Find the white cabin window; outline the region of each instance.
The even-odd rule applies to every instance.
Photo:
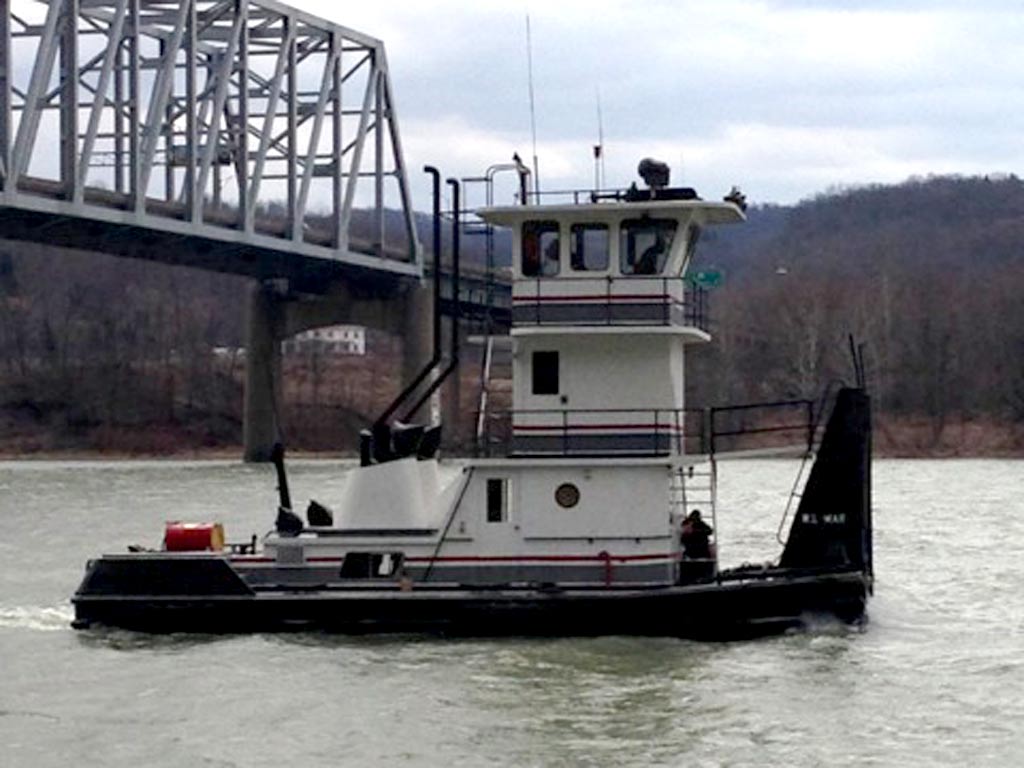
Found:
[[[576,224],[571,227],[571,246],[570,263],[573,270],[578,271],[606,271],[609,263],[609,233],[607,224]]]
[[[620,268],[623,275],[655,275],[663,272],[677,227],[675,220],[644,218],[623,221],[620,230]]]
[[[524,277],[545,277],[558,275],[559,269],[560,247],[559,236],[559,223],[552,221],[528,221],[523,224],[522,235],[522,251],[521,272]]]
[[[532,395],[559,395],[559,353],[555,351],[536,351],[532,353],[531,363]]]
[[[509,518],[510,505],[509,500],[511,484],[508,478],[488,478],[486,482],[486,519],[488,523],[499,523],[506,522]]]

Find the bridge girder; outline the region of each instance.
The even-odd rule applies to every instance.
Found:
[[[73,238],[75,223],[110,228],[110,243],[145,231],[161,234],[149,251],[153,259],[251,275],[253,254],[278,253],[276,277],[305,274],[319,263],[323,274],[383,272],[418,277],[422,267],[384,44],[379,40],[270,0],[10,0],[0,13],[0,202],[5,208],[44,220],[50,217]],[[181,254],[181,243],[203,241],[212,245],[193,259]],[[393,229],[395,210],[401,218],[401,237],[388,239]],[[12,230],[18,239],[31,239],[33,227]]]

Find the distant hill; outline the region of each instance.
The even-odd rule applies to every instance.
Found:
[[[695,348],[687,380],[693,404],[816,396],[823,381],[850,378],[848,334],[865,345],[869,378],[885,446],[910,453],[1021,452],[1024,447],[1024,184],[1017,176],[997,177],[939,177],[834,191],[791,206],[752,206],[745,225],[708,229],[698,251],[697,266],[721,268],[726,281],[710,295],[714,344]],[[76,446],[101,427],[159,430],[165,421],[213,446],[238,442],[241,391],[235,378],[214,366],[212,350],[241,344],[245,280],[180,268],[0,243],[0,425],[23,436],[43,429],[55,437],[38,443],[59,448],[63,432],[76,437]],[[464,235],[464,264],[481,269],[486,263],[482,236]],[[508,232],[496,236],[495,263],[509,264]],[[431,242],[431,217],[418,213],[415,226],[426,248]],[[392,237],[401,232],[401,216],[389,211],[386,221]],[[358,226],[369,227],[369,218],[357,216]],[[301,448],[299,432],[289,437]]]
[[[935,177],[911,180],[902,184],[858,187],[820,195],[793,206],[752,206],[745,225],[719,228],[702,240],[702,264],[714,264],[741,274],[750,265],[852,271],[878,265],[880,259],[927,271],[935,269],[1006,265],[1024,257],[1024,182],[1014,175],[1002,177]]]
[[[720,343],[704,356],[701,399],[721,395],[756,398],[773,392],[796,396],[810,396],[821,381],[836,377],[849,379],[848,334],[865,344],[876,403],[889,418],[924,422],[937,445],[947,438],[949,425],[967,420],[1019,425],[1024,419],[1024,203],[1024,182],[1016,177],[938,177],[912,180],[899,185],[862,187],[821,195],[791,207],[752,207],[747,225],[721,228],[701,245],[698,266],[720,266],[726,274],[725,287],[711,298]]]

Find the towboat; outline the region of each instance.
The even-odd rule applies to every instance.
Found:
[[[640,164],[647,187],[546,199],[530,195],[523,166],[518,203],[476,210],[477,221],[509,230],[512,250],[511,410],[480,414],[478,455],[444,468],[439,461],[440,427],[410,423],[445,375],[456,367],[459,332],[455,322],[448,366],[440,372],[440,321],[435,316],[435,358],[361,437],[361,459],[332,505],[310,500],[304,519],[293,506],[281,448],[274,451],[279,495],[276,524],[263,538],[231,545],[217,524],[168,524],[162,546],[93,558],[73,599],[76,628],[107,626],[154,632],[235,632],[319,630],[343,633],[426,633],[448,635],[640,635],[732,640],[796,629],[824,616],[859,624],[873,588],[871,497],[871,416],[860,357],[854,349],[855,382],[816,399],[694,409],[684,402],[685,357],[693,346],[710,342],[704,291],[690,270],[701,231],[744,221],[745,200],[736,190],[722,200],[702,200],[693,189],[672,187],[661,164]],[[719,567],[716,548],[718,463],[739,452],[762,449],[778,436],[792,436],[804,458],[781,554],[771,564]],[[429,167],[434,179],[434,254],[441,252],[440,174]],[[458,281],[459,183],[453,184],[453,273]]]

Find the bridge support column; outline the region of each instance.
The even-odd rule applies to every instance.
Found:
[[[248,302],[246,360],[243,425],[244,462],[269,462],[273,446],[280,437],[279,411],[281,390],[281,352],[279,343],[281,320],[280,299],[267,284],[258,284],[251,289]]]
[[[402,338],[402,381],[398,383],[403,387],[414,379],[429,361],[433,351],[433,295],[429,285],[423,284],[405,292],[401,302],[401,322],[400,331]],[[440,416],[438,410],[439,396],[436,392],[416,416],[419,422],[431,421],[434,415]]]
[[[246,462],[268,462],[273,445],[281,438],[280,410],[282,402],[282,362],[280,342],[302,331],[340,323],[362,325],[401,335],[403,342],[402,381],[396,383],[399,389],[415,377],[432,355],[433,298],[428,286],[417,286],[400,293],[388,293],[376,296],[356,296],[343,285],[336,286],[334,293],[318,297],[296,297],[279,294],[270,284],[261,284],[253,287],[249,297],[247,322],[246,371],[243,424],[244,458]],[[422,412],[417,416],[420,421],[429,420],[431,414]]]

